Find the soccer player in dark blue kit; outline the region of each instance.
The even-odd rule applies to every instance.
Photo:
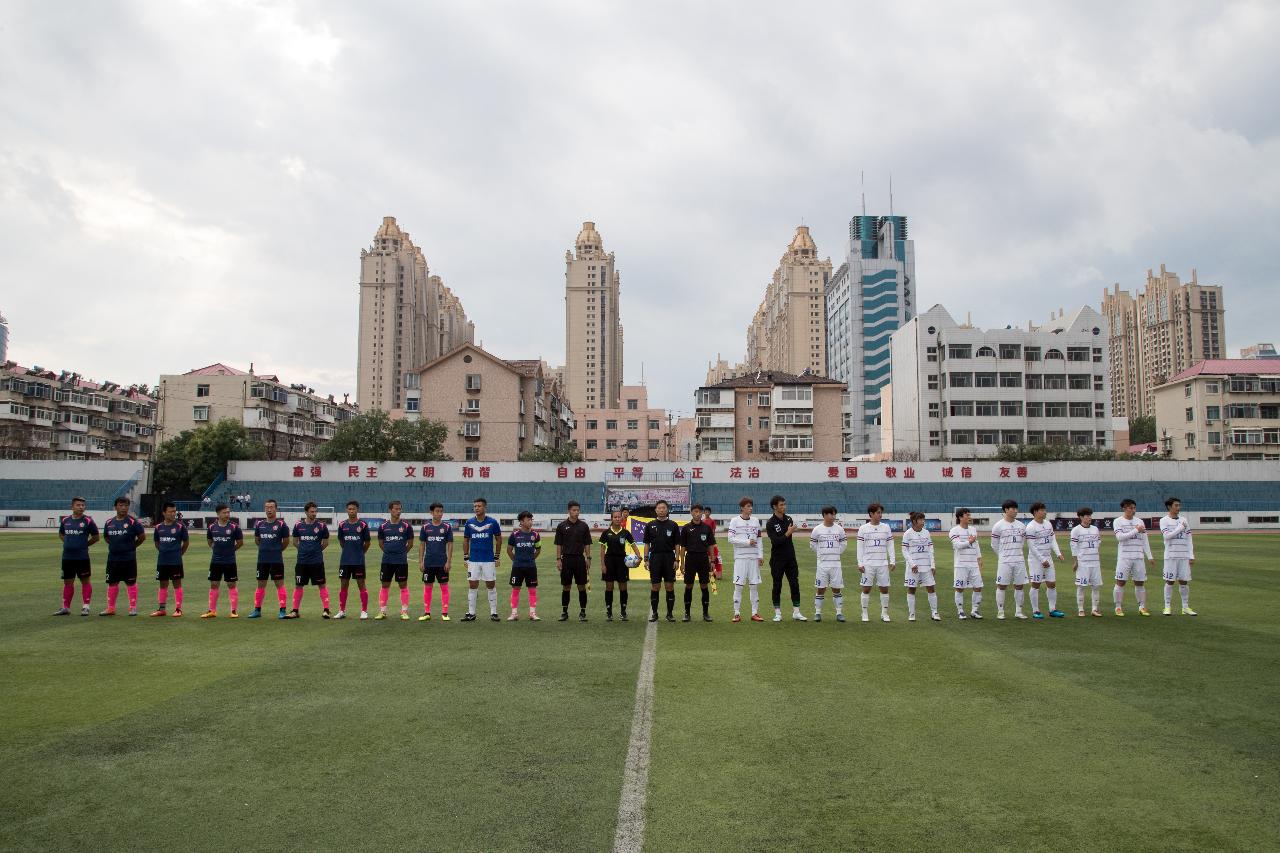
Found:
[[[230,608],[229,618],[238,618],[238,570],[235,553],[243,544],[243,532],[235,521],[230,519],[230,508],[225,504],[219,504],[216,508],[217,520],[206,528],[206,537],[211,549],[211,557],[209,573],[210,586],[208,611],[201,615],[202,619],[216,618],[220,582],[227,582]]]
[[[476,601],[479,583],[483,581],[486,586],[489,603],[491,621],[497,622],[496,570],[500,563],[502,534],[499,521],[487,515],[487,500],[478,497],[473,503],[474,517],[465,523],[463,529],[464,560],[468,569],[468,610],[462,621],[471,622],[476,621]]]
[[[409,593],[407,585],[408,575],[408,552],[413,549],[414,539],[412,524],[401,519],[401,501],[391,501],[388,506],[390,518],[378,528],[378,542],[383,553],[380,573],[381,587],[379,598],[379,612],[375,619],[382,620],[387,618],[386,614],[390,585],[393,578],[400,588],[401,620],[408,621]]]
[[[107,608],[98,615],[103,616],[115,616],[119,582],[125,582],[129,605],[128,615],[137,616],[137,567],[136,548],[146,541],[146,531],[142,524],[128,512],[130,504],[129,498],[120,497],[115,500],[115,515],[103,525],[103,536],[107,542],[108,555],[106,568],[107,594]]]
[[[188,532],[184,522],[177,519],[176,505],[171,502],[165,502],[162,507],[162,520],[153,530],[153,543],[157,551],[157,571],[156,576],[159,586],[157,597],[157,609],[151,613],[151,617],[162,617],[166,615],[168,588],[171,581],[174,588],[175,607],[172,617],[182,617],[183,590],[182,581],[184,576],[183,557],[189,546]]]
[[[283,583],[284,574],[283,551],[290,545],[289,528],[286,522],[277,515],[277,502],[272,498],[264,502],[265,519],[256,522],[253,533],[258,549],[256,573],[257,587],[255,594],[253,611],[249,615],[249,619],[261,618],[261,606],[265,597],[267,579],[274,580],[278,598],[278,618],[287,619],[286,593]]]
[[[441,590],[442,621],[449,621],[449,576],[453,546],[453,532],[451,524],[443,520],[444,506],[437,501],[429,506],[433,518],[421,526],[419,537],[422,544],[420,551],[420,567],[424,584],[423,597],[423,612],[418,621],[430,621],[431,613],[433,584],[439,582]]]
[[[538,580],[536,560],[541,550],[540,534],[533,529],[533,514],[525,509],[517,515],[518,527],[508,538],[507,553],[512,562],[512,570],[510,578],[511,591],[511,612],[507,621],[517,621],[518,615],[519,590],[522,583],[528,589],[529,617],[530,621],[541,621],[536,613]]]
[[[371,544],[371,537],[368,524],[359,517],[360,505],[356,500],[349,500],[346,506],[347,518],[338,525],[338,538],[341,551],[340,556],[339,577],[341,584],[339,595],[339,609],[336,615],[336,619],[345,619],[350,580],[355,579],[357,583],[361,605],[360,619],[364,620],[368,619],[368,593],[366,585],[366,564],[365,555]]]
[[[310,583],[318,587],[322,605],[322,618],[330,619],[329,598],[326,582],[323,552],[328,546],[330,533],[326,524],[317,520],[317,504],[310,500],[304,507],[305,518],[295,524],[292,533],[296,553],[295,582],[291,609],[287,618],[296,619],[300,616],[299,608],[306,586]]]
[[[80,578],[82,594],[82,616],[89,616],[92,591],[90,580],[91,572],[89,548],[99,540],[99,531],[93,519],[85,514],[86,501],[81,497],[74,497],[71,502],[71,514],[62,518],[59,525],[59,536],[63,546],[62,555],[62,577],[63,583],[62,606],[54,615],[70,615],[70,607],[73,596],[75,578]]]

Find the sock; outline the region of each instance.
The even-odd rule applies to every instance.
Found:
[[[340,588],[339,593],[339,611],[345,611],[346,609],[349,597],[349,588]]]
[[[389,597],[389,588],[384,587],[379,590],[378,602],[380,610],[386,610]]]
[[[84,581],[81,586],[82,596],[82,603],[86,606],[90,604],[92,595],[92,585],[88,581]]]
[[[238,587],[228,587],[228,597],[231,611],[238,611]]]
[[[889,593],[880,593],[880,603],[882,612],[887,612],[889,608],[890,597]]]
[[[907,597],[908,613],[909,617],[915,618],[916,612],[916,595],[908,593]]]
[[[578,601],[580,609],[585,612],[587,605],[588,598],[585,586],[578,588]]]
[[[660,594],[658,590],[651,590],[650,600],[651,612],[656,615],[658,611]]]
[[[1092,609],[1097,611],[1100,607],[1101,591],[1101,586],[1093,586],[1091,589],[1091,595]]]
[[[1025,588],[1021,589],[1015,588],[1014,594],[1015,606],[1016,612],[1022,612],[1023,606]]]
[[[1057,611],[1057,592],[1056,587],[1048,587],[1046,590],[1046,594],[1050,611]]]
[[[536,610],[537,602],[537,591],[535,587],[529,587],[527,591],[528,599],[528,603],[530,611]]]
[[[628,600],[628,590],[624,585],[619,592],[619,600],[621,612],[625,613],[627,608]]]
[[[361,604],[361,611],[367,611],[368,607],[369,596],[367,588],[359,588],[359,596]]]
[[[996,595],[996,604],[998,613],[1003,613],[1005,608],[1007,590],[1005,589],[997,588]]]
[[[954,593],[955,602],[957,609],[957,611],[963,613],[964,611],[964,596],[962,591],[958,590]]]
[[[972,599],[971,604],[974,612],[978,612],[982,599],[982,589],[975,589],[972,594]]]
[[[709,608],[710,592],[708,587],[702,587],[700,591],[701,593],[701,601],[703,612],[706,613]]]
[[[1189,609],[1189,584],[1180,584],[1179,589],[1183,609]]]
[[[441,586],[441,592],[442,612],[447,614],[450,602],[450,590],[447,584]]]
[[[322,608],[326,610],[330,609],[330,596],[326,585],[319,588],[319,596],[322,604]]]
[[[400,602],[402,611],[408,611],[410,596],[407,586],[400,589]]]
[[[108,585],[107,596],[107,603],[108,609],[115,609],[118,592],[118,585]]]
[[[863,592],[860,596],[861,609],[863,613],[866,613],[869,607],[870,599],[869,593]]]
[[[607,611],[612,612],[612,608],[614,599],[614,594],[613,590],[606,589],[604,593],[604,597]]]
[[[820,593],[815,595],[815,600],[814,604],[815,610],[815,615],[820,615],[823,607],[824,595]]]
[[[1085,594],[1083,586],[1076,586],[1076,598],[1079,612],[1085,610]]]
[[[260,588],[255,589],[254,598],[254,605],[255,609],[260,609],[265,597],[265,588]]]
[[[835,611],[838,615],[843,613],[843,594],[842,593],[833,593],[833,602],[835,607]]]
[[[751,611],[753,615],[758,614],[759,604],[759,599],[758,584],[751,584],[749,588],[749,593],[751,605]]]
[[[1171,607],[1172,601],[1172,584],[1165,584],[1164,591],[1164,606],[1167,608]]]
[[[693,587],[690,585],[686,585],[683,596],[684,608],[687,614],[691,610],[693,595]]]
[[[473,588],[469,586],[468,589],[468,597],[467,614],[474,614],[476,611],[476,605],[478,592],[478,588]]]
[[[1113,588],[1113,600],[1115,608],[1119,608],[1123,606],[1123,587],[1116,585]]]
[[[157,601],[160,609],[162,609],[166,606],[168,598],[168,587],[160,587],[157,592]],[[69,604],[69,599],[67,603]]]
[[[127,591],[126,589],[130,609],[136,610],[138,601],[138,589],[135,583],[134,585],[127,585]]]
[[[64,582],[62,594],[62,605],[64,609],[69,609],[74,593],[74,582]]]
[[[674,590],[668,590],[665,597],[666,601],[668,615],[672,615],[676,598]]]
[[[931,613],[937,613],[938,607],[938,600],[936,592],[927,593]]]
[[[285,587],[279,586],[276,590],[279,606],[281,609],[285,609],[287,604],[287,593]]]
[[[424,613],[429,613],[431,609],[433,594],[433,585],[429,583],[424,585],[423,594],[423,607]]]
[[[1143,586],[1135,586],[1135,597],[1139,607],[1144,608],[1146,607],[1146,588],[1144,584]]]
[[[487,588],[487,596],[489,608],[489,612],[492,614],[497,614],[497,593],[496,586],[492,588]]]
[[[519,587],[513,587],[511,591],[510,602],[510,606],[513,612],[518,608],[519,598]]]
[[[301,601],[302,601],[305,587],[297,586],[294,589],[292,599],[292,610],[299,610]]]
[[[742,595],[742,585],[738,584],[734,584],[733,605],[735,615],[740,614]]]
[[[1032,586],[1029,591],[1029,598],[1032,612],[1040,612],[1039,601],[1039,593],[1040,591],[1038,587]]]
[[[216,588],[211,588],[208,595],[209,602],[208,609],[210,611],[217,611],[218,591]]]
[[[567,589],[562,589],[561,597],[562,611],[567,612],[569,606],[570,596],[570,591]]]
[[[174,591],[175,609],[181,610],[183,605],[184,591],[183,587],[177,587]]]

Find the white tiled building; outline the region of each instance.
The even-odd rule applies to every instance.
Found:
[[[1069,444],[1112,449],[1114,440],[1111,416],[1106,321],[1096,310],[1086,306],[1067,316],[1059,315],[1043,326],[986,330],[956,322],[942,306],[937,305],[905,324],[892,338],[892,380],[886,398],[892,409],[885,426],[884,446],[900,458],[958,459],[992,457],[1001,445]]]

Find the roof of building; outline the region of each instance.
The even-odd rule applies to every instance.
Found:
[[[529,377],[536,376],[542,363],[540,359],[520,359],[514,360],[506,359],[505,362],[514,369],[524,375]]]
[[[824,384],[843,385],[843,382],[816,374],[807,372],[798,375],[779,371],[756,370],[704,387],[713,388],[766,387],[774,385],[805,385]]]
[[[806,249],[816,253],[816,245],[810,234],[808,226],[802,225],[797,227],[796,232],[789,246],[790,251]]]
[[[0,364],[0,372],[30,376],[93,392],[107,393],[131,399],[146,398],[153,398],[146,385],[135,384],[128,386],[122,386],[118,383],[107,381],[99,382],[84,378],[76,373],[68,371],[55,371],[37,366],[29,368],[11,361]]]
[[[189,371],[183,375],[192,376],[239,376],[248,375],[247,372],[231,367],[222,363],[215,363],[207,366]]]
[[[1212,359],[1199,362],[1171,377],[1165,384],[1181,381],[1201,375],[1252,375],[1273,374],[1280,375],[1280,359],[1255,358],[1257,359]]]

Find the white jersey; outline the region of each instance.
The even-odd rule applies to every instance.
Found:
[[[1132,519],[1118,518],[1113,522],[1113,528],[1118,544],[1118,560],[1142,559],[1144,555],[1147,560],[1153,558],[1145,528],[1139,527],[1142,523],[1136,516]]]
[[[1026,529],[1024,524],[1016,519],[1011,522],[1002,519],[993,525],[991,533],[990,544],[992,549],[998,556],[998,561],[1004,563],[1025,563],[1024,545],[1026,538]]]
[[[1048,521],[1038,522],[1034,520],[1026,524],[1025,529],[1029,553],[1038,564],[1048,561],[1055,555],[1059,558],[1063,556],[1058,544],[1052,523]]]
[[[916,531],[909,526],[903,534],[901,542],[901,548],[905,565],[909,568],[923,571],[935,568],[933,539],[927,529]]]
[[[842,555],[848,547],[848,537],[843,525],[836,524],[829,527],[823,524],[813,528],[810,534],[809,541],[810,548],[816,552],[819,565],[839,565]]]
[[[1189,525],[1185,518],[1166,516],[1160,520],[1160,529],[1164,542],[1164,559],[1169,560],[1187,560],[1194,559],[1194,549]]]
[[[970,527],[966,528],[956,524],[951,530],[949,534],[953,549],[954,567],[957,571],[964,569],[977,569],[980,557],[980,549],[976,538],[971,544],[970,537],[978,535],[976,528]]]
[[[859,567],[877,568],[897,564],[892,530],[887,523],[874,524],[867,522],[860,527],[857,534],[857,562]]]
[[[1077,525],[1071,530],[1069,541],[1071,554],[1077,561],[1080,568],[1100,568],[1100,556],[1101,530],[1096,524],[1088,527]]]
[[[761,540],[761,530],[759,522],[753,518],[744,519],[740,515],[732,517],[728,525],[728,540],[734,547],[734,558],[760,558],[764,555]],[[747,544],[754,540],[754,545]]]

